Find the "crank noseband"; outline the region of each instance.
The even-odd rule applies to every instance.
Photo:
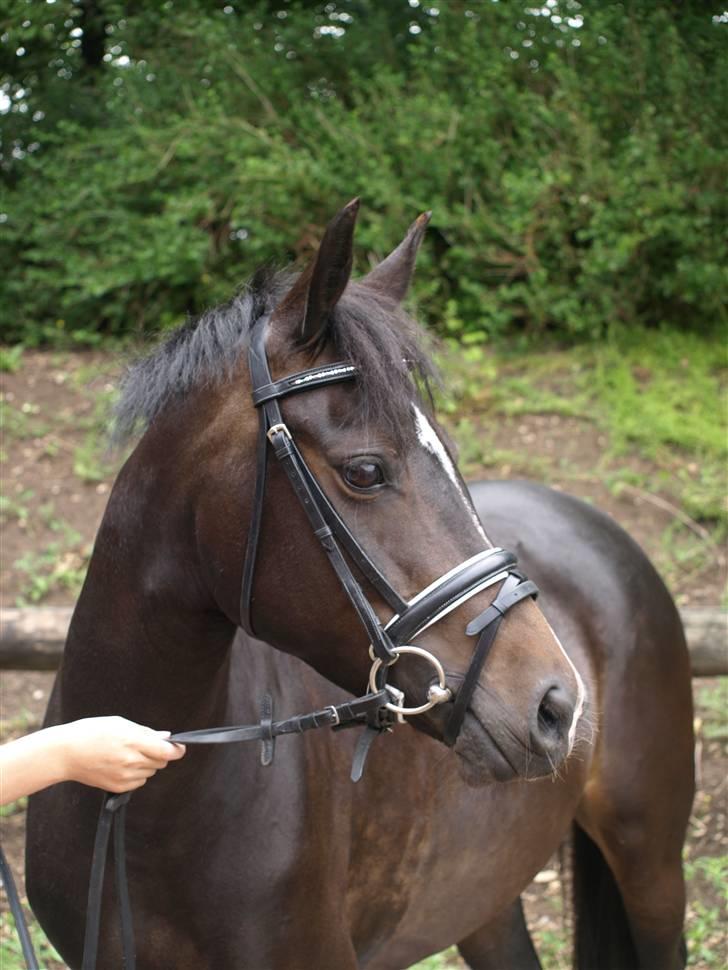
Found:
[[[253,402],[259,413],[255,492],[241,587],[240,612],[241,624],[248,633],[255,636],[252,622],[253,582],[264,505],[267,459],[270,446],[288,478],[334,570],[368,635],[373,665],[368,683],[372,692],[388,689],[393,699],[384,706],[399,719],[421,713],[454,699],[439,659],[411,640],[485,588],[503,583],[491,606],[469,624],[466,633],[479,636],[471,663],[457,694],[444,732],[444,741],[454,745],[479,676],[505,613],[524,598],[537,596],[537,587],[518,570],[516,556],[500,548],[487,549],[462,562],[407,602],[393,587],[366,551],[362,548],[319,485],[285,423],[279,403],[282,398],[328,385],[357,379],[355,366],[342,362],[316,367],[273,381],[265,349],[268,317],[259,321],[251,335],[249,358]],[[402,693],[386,683],[388,669],[404,654],[414,654],[430,662],[435,674],[424,703],[406,706]],[[383,625],[343,553],[393,610],[395,616]]]

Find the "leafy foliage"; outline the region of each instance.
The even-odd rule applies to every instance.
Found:
[[[0,57],[6,101],[3,121],[0,278],[4,280],[0,311],[9,324],[6,338],[30,343],[71,335],[76,341],[167,326],[223,297],[262,263],[307,255],[334,209],[356,193],[365,197],[358,240],[362,270],[393,244],[419,210],[435,210],[417,294],[430,322],[444,332],[474,341],[508,331],[554,331],[569,339],[597,336],[614,326],[669,323],[704,331],[723,321],[725,280],[723,112],[728,78],[718,62],[725,25],[718,4],[650,2],[581,4],[574,0],[551,0],[544,6],[451,0],[440,7],[359,0],[213,4],[190,0],[143,4],[104,0],[8,0]]]

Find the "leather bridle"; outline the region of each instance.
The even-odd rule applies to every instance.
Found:
[[[262,743],[261,762],[271,764],[276,737],[317,728],[364,726],[352,764],[352,781],[360,779],[372,740],[409,716],[417,715],[454,699],[440,661],[429,651],[411,642],[424,631],[490,585],[503,584],[489,607],[466,626],[466,635],[479,637],[468,670],[457,692],[443,731],[443,741],[451,746],[455,744],[481,671],[505,614],[522,599],[537,596],[537,587],[516,568],[517,560],[511,552],[498,548],[487,549],[459,564],[411,599],[402,598],[363,549],[318,484],[284,420],[279,402],[288,396],[357,378],[357,367],[345,362],[322,365],[273,381],[266,354],[267,316],[254,326],[250,339],[249,358],[253,402],[259,413],[256,474],[252,514],[241,581],[240,625],[253,637],[253,585],[264,507],[269,445],[286,474],[369,639],[372,663],[367,694],[343,703],[280,721],[273,721],[271,695],[264,696],[260,723],[185,732],[172,735],[169,740],[187,744],[216,744],[257,740]],[[96,968],[106,856],[112,831],[124,970],[135,969],[134,935],[127,880],[124,842],[126,809],[132,793],[105,794],[96,833],[90,876],[82,970]],[[422,704],[404,706],[404,693],[386,682],[388,672],[401,655],[414,654],[431,663],[436,675]],[[0,873],[6,886],[28,968],[35,970],[38,965],[7,863],[0,849]],[[395,613],[387,623],[381,622],[346,557]]]

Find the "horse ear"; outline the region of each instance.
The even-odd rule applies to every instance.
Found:
[[[306,345],[322,344],[325,335],[329,315],[340,298],[350,278],[353,259],[353,241],[354,229],[359,206],[359,199],[355,198],[336,214],[327,227],[315,258],[303,272],[279,305],[275,315],[286,315],[296,312],[296,318],[303,321],[297,335],[299,342]]]
[[[414,269],[418,250],[432,213],[428,211],[420,215],[410,227],[402,242],[377,266],[363,279],[361,283],[386,295],[398,303],[402,301],[408,290]]]

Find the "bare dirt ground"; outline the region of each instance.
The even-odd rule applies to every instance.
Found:
[[[31,604],[73,604],[120,458],[105,453],[101,432],[119,362],[107,354],[25,353],[17,372],[2,374],[1,494],[0,605]],[[638,486],[614,490],[605,479],[602,458],[608,441],[589,421],[555,414],[522,413],[492,421],[485,415],[472,416],[464,428],[457,414],[447,422],[460,440],[464,468],[469,477],[524,477],[542,480],[594,502],[608,512],[640,542],[660,568],[680,605],[718,605],[725,592],[725,567],[706,542],[706,555],[681,559],[675,531],[692,532],[668,492],[648,491]],[[687,851],[690,893],[688,921],[692,951],[691,966],[705,970],[728,967],[724,889],[728,807],[727,681],[718,678],[695,682],[698,786]],[[548,968],[568,967],[561,911],[562,886],[556,863],[539,876],[526,893],[528,916]],[[35,729],[40,723],[52,682],[50,674],[3,672],[0,693],[0,725],[4,740]],[[22,884],[24,824],[23,805],[16,805],[0,820],[3,845]],[[624,458],[640,482],[651,473],[650,463],[637,454]],[[11,931],[7,919],[0,924],[0,948],[8,941]],[[448,955],[437,967],[463,966]],[[3,967],[12,970],[17,964],[0,960]],[[48,960],[49,969],[63,966]]]

